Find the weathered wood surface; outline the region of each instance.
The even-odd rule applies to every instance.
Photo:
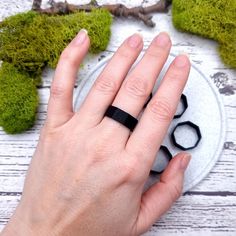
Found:
[[[130,20],[115,19],[112,28],[112,37],[109,45],[107,51],[97,56],[87,56],[84,67],[79,74],[80,79],[100,60],[104,57],[115,51],[121,42],[129,35],[138,31],[142,33],[144,37],[145,45],[147,45],[157,32],[166,31],[170,33],[173,43],[172,52],[176,54],[183,51],[188,53],[192,61],[202,70],[209,80],[213,80],[223,99],[227,116],[227,135],[223,151],[219,160],[208,176],[198,185],[179,199],[169,212],[159,220],[146,235],[152,236],[156,235],[163,236],[168,235],[183,236],[181,235],[231,236],[236,235],[236,71],[229,69],[223,65],[217,53],[217,45],[215,42],[187,34],[177,32],[173,27],[171,21],[171,13],[166,14],[156,14],[153,19],[156,23],[156,27],[152,29],[145,27],[142,23]],[[39,88],[40,100],[40,104],[38,118],[35,126],[24,134],[11,136],[6,134],[0,129],[0,229],[4,227],[17,204],[21,195],[24,180],[27,169],[38,140],[39,133],[45,119],[50,86],[53,73],[52,69],[44,72],[44,80],[43,85]],[[19,12],[25,11],[31,8],[32,0],[0,0],[0,20],[9,15]],[[97,1],[100,3],[110,3],[121,2],[128,6],[132,6],[142,4],[150,4],[156,1],[126,1],[110,0],[108,1]],[[42,2],[46,4],[47,0]]]

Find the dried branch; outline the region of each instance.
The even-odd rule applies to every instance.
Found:
[[[151,16],[147,14],[158,12],[166,12],[168,11],[168,7],[171,3],[171,0],[161,0],[159,1],[155,4],[151,6],[145,7],[140,6],[131,8],[127,8],[126,6],[122,4],[102,5],[98,5],[96,1],[94,0],[92,1],[88,4],[82,5],[78,5],[70,4],[66,2],[54,2],[54,0],[50,0],[50,5],[52,6],[46,9],[41,9],[41,1],[43,0],[34,0],[33,3],[32,10],[34,10],[40,13],[52,15],[57,14],[67,14],[72,13],[78,11],[84,11],[89,12],[93,9],[95,8],[106,9],[112,14],[117,17],[133,17],[140,20],[144,22],[144,24],[150,27],[154,27],[156,25],[155,24],[152,20],[152,16]]]
[[[32,9],[32,10],[36,10],[34,11],[41,9],[41,6],[42,0],[33,0]]]

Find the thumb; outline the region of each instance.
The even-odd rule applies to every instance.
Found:
[[[139,234],[146,232],[152,225],[156,220],[160,218],[162,214],[164,214],[181,195],[182,191],[184,177],[184,173],[189,163],[191,156],[187,153],[179,153],[172,159],[166,169],[161,176],[160,181],[147,190],[143,195],[141,201],[139,216],[138,217],[136,229]]]

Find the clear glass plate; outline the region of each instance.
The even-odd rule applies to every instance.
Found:
[[[172,121],[166,136],[163,142],[163,145],[167,146],[173,156],[181,150],[173,145],[170,135],[176,125],[181,122],[190,121],[199,126],[202,135],[202,139],[196,148],[188,151],[192,154],[192,159],[188,168],[186,171],[183,191],[185,192],[192,188],[202,180],[210,171],[217,161],[221,153],[225,139],[226,129],[226,121],[224,107],[220,96],[213,83],[192,63],[192,67],[188,81],[183,93],[187,96],[188,107],[184,114],[179,118]],[[108,57],[99,62],[81,82],[75,91],[74,100],[74,109],[78,110],[81,104],[95,81],[111,57]],[[175,56],[171,54],[162,70],[154,88],[154,93],[158,88],[159,84],[169,65]],[[150,176],[147,186],[158,180],[156,176]],[[187,130],[181,138],[183,142],[189,139]],[[139,61],[142,55],[141,54],[137,61]]]

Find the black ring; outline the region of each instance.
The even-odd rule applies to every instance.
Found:
[[[120,123],[132,131],[133,131],[138,122],[138,120],[126,112],[114,106],[109,106],[104,115]]]

